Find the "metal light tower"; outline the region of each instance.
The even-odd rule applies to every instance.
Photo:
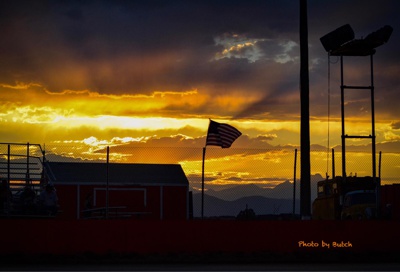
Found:
[[[370,34],[363,39],[354,39],[354,33],[350,25],[347,24],[331,32],[322,37],[320,40],[325,49],[330,56],[336,56],[340,57],[341,94],[341,129],[342,133],[341,137],[342,149],[342,178],[344,183],[346,183],[346,139],[371,139],[372,167],[372,175],[373,181],[376,186],[377,211],[379,212],[380,194],[380,179],[376,179],[376,147],[375,124],[375,117],[374,96],[375,90],[374,86],[373,67],[373,56],[376,52],[375,48],[386,43],[389,39],[393,30],[391,26],[386,26]],[[369,135],[348,135],[345,131],[345,91],[350,91],[352,90],[363,90],[370,91],[371,115],[371,131]],[[355,56],[370,56],[370,85],[363,86],[345,85],[344,82],[344,72],[343,60],[344,56],[352,57]]]

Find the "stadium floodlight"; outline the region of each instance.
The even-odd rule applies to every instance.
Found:
[[[331,32],[320,38],[320,40],[323,46],[328,53],[333,56],[364,56],[371,55],[375,53],[375,48],[387,43],[392,33],[393,29],[392,27],[387,25],[374,32],[370,34],[364,39],[354,39],[354,33],[350,25],[347,24]]]
[[[388,42],[389,39],[393,31],[393,27],[387,25],[368,35],[365,39],[369,44],[375,48]]]
[[[327,34],[320,38],[320,40],[323,46],[328,53],[337,49],[344,44],[354,39],[354,32],[350,25],[346,24]]]

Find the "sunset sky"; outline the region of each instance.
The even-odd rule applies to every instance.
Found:
[[[221,157],[234,156],[241,149],[299,148],[300,139],[299,44],[299,1],[288,0],[240,1],[175,1],[2,1],[0,5],[0,142],[31,142],[48,146],[64,144],[75,147],[74,156],[78,157],[76,146],[81,146],[85,152],[104,145],[147,148],[161,147],[182,150],[204,147],[209,119],[231,124],[244,133],[232,146],[232,153]],[[310,115],[311,145],[316,149],[325,150],[328,144],[328,89],[330,89],[330,104],[329,147],[340,148],[340,92],[339,63],[337,57],[332,57],[328,77],[328,57],[318,38],[347,23],[351,25],[358,39],[386,25],[391,25],[394,30],[389,42],[379,47],[374,57],[377,151],[400,153],[400,55],[399,50],[400,2],[396,0],[340,0],[330,1],[308,0],[310,89]],[[347,97],[346,113],[348,134],[370,134],[370,116],[369,95],[356,91]],[[347,83],[369,85],[369,58],[345,58],[345,76]],[[165,161],[189,165],[185,172],[199,171],[197,152],[195,158],[184,154]],[[348,142],[356,149],[368,145],[368,141]],[[400,159],[391,171],[399,170]],[[237,173],[234,166],[227,170]]]

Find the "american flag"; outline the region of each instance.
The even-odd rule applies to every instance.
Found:
[[[216,122],[212,120],[210,120],[206,141],[206,146],[209,145],[220,146],[223,148],[229,148],[231,145],[242,133],[238,130],[232,126],[227,124],[221,123]]]

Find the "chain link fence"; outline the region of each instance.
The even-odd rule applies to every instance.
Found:
[[[218,216],[235,217],[242,213],[250,210],[257,215],[273,215],[299,213],[300,177],[300,170],[301,152],[291,148],[261,149],[250,149],[232,148],[224,149],[213,147],[207,147],[204,159],[204,216],[211,217]],[[109,163],[143,163],[166,164],[181,164],[189,182],[189,189],[193,195],[193,215],[198,218],[201,214],[201,201],[203,149],[194,147],[133,147],[121,145],[117,146],[109,146]],[[29,154],[38,160],[43,160],[43,156],[50,162],[106,162],[107,156],[107,146],[93,146],[69,142],[71,143],[53,144],[44,146],[30,145],[28,152],[26,145],[12,146],[11,150],[7,150],[7,145],[1,145],[2,163],[2,177],[4,178],[7,161],[7,154],[11,152],[10,160],[20,161],[20,174],[26,174],[23,169],[27,159],[23,157]],[[342,164],[341,153],[336,151],[332,157],[332,151],[322,150],[311,150],[311,191],[312,201],[316,198],[317,192],[316,183],[328,176],[342,176]],[[400,183],[400,153],[385,153],[377,155],[377,176],[381,177],[382,184]],[[370,151],[358,151],[356,152],[346,152],[346,162],[347,176],[372,176],[372,160]],[[30,164],[35,159],[30,159]]]

